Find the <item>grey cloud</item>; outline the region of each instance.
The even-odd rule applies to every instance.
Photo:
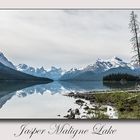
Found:
[[[32,10],[13,10],[9,11],[5,10],[6,11],[0,11],[0,43],[1,49],[13,62],[17,64],[22,62],[34,66],[44,66],[47,68],[52,65],[56,65],[62,67],[69,68],[74,65],[81,66],[94,61],[99,58],[108,58],[116,55],[128,60],[131,58],[131,49],[129,40],[131,36],[128,28],[129,18],[130,11],[123,11],[83,10]],[[140,15],[140,11],[136,11],[137,14]]]

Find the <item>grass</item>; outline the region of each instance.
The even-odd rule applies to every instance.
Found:
[[[110,91],[108,92],[98,92],[82,93],[70,94],[69,96],[71,97],[83,99],[88,100],[94,104],[96,104],[98,108],[93,109],[88,107],[85,107],[85,110],[87,110],[87,114],[91,114],[91,115],[95,113],[97,114],[97,119],[106,119],[109,117],[103,114],[105,113],[102,112],[105,112],[104,108],[100,108],[100,107],[105,105],[109,105],[116,108],[118,115],[119,118],[117,119],[140,119],[140,91]],[[94,115],[93,118],[95,118]]]
[[[114,105],[112,106],[116,107],[117,111],[118,111],[119,119],[140,119],[140,93],[123,92],[115,91],[111,93],[107,93],[103,94],[104,93],[93,94],[96,103],[104,105]]]

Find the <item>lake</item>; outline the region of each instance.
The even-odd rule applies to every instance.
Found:
[[[75,103],[75,99],[70,97],[64,96],[64,94],[72,92],[81,92],[81,93],[93,91],[98,91],[119,90],[133,90],[138,89],[140,84],[131,82],[125,83],[104,83],[101,81],[97,81],[71,82],[64,82],[60,81],[60,82],[56,81],[51,83],[46,84],[42,84],[25,82],[24,83],[18,82],[0,82],[0,118],[3,119],[43,119],[64,119],[64,115],[66,115],[68,110],[71,108],[80,108],[78,107],[80,106]]]

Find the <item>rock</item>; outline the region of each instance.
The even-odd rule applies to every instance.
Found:
[[[80,113],[79,109],[75,109],[75,115],[80,115]]]
[[[90,100],[90,97],[89,96],[85,96],[84,99],[86,100]]]
[[[125,110],[126,109],[122,107],[120,108],[119,109],[120,112],[124,112]]]
[[[76,104],[81,105],[82,106],[84,102],[83,100],[79,99],[77,101],[76,99]]]
[[[95,103],[95,99],[90,99],[90,103],[92,104]]]
[[[72,108],[71,108],[67,111],[68,113],[72,111]]]
[[[83,108],[86,110],[88,110],[90,108],[87,106]]]
[[[68,95],[71,97],[75,96],[74,95],[74,92],[70,92]]]
[[[86,119],[89,118],[85,115],[82,115],[81,117],[82,119]]]
[[[69,119],[75,119],[75,110],[69,109],[68,112],[69,114],[66,116],[63,117],[67,117]]]
[[[63,117],[68,118],[69,117],[68,113],[65,117],[64,115]]]

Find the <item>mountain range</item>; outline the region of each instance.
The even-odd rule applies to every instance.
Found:
[[[93,64],[92,64],[80,69],[71,69],[71,70],[66,72],[60,79],[61,80],[70,80],[79,81],[83,80],[92,81],[98,81],[102,80],[104,76],[111,74],[118,73],[125,73],[135,75],[139,75],[140,71],[140,69],[135,67],[129,63],[124,62],[123,60],[117,57],[113,57],[113,58],[106,60],[99,59]]]
[[[140,69],[140,68],[136,67],[135,67],[129,63],[124,62],[123,60],[117,57],[113,57],[113,58],[106,60],[99,59],[93,64],[87,65],[86,67],[78,69],[79,68],[73,68],[67,71],[60,68],[57,68],[53,67],[49,70],[45,70],[42,66],[42,68],[35,68],[28,66],[24,64],[20,64],[17,66],[17,70],[30,74],[37,76],[44,77],[48,77],[53,79],[54,80],[62,80],[60,81],[71,80],[78,81],[85,80],[89,81],[93,80],[95,81],[102,80],[103,78],[103,76],[108,75],[114,73],[126,73],[134,75],[138,75],[139,77]]]
[[[12,64],[13,63],[9,61],[3,54],[4,53],[0,53],[0,80],[16,80],[20,81],[18,80],[23,81],[36,81],[49,82],[54,81],[48,78],[39,77],[24,73],[23,72],[17,71],[16,67]]]
[[[6,58],[3,54],[4,53],[0,53],[0,68],[2,64],[3,65],[17,72],[18,72],[34,76],[34,77],[47,78],[55,80],[59,80],[64,81],[69,80],[80,81],[84,80],[91,81],[98,81],[102,80],[104,76],[115,73],[125,73],[139,76],[140,72],[140,68],[138,67],[136,67],[129,63],[125,62],[121,59],[117,57],[114,57],[110,59],[106,60],[101,59],[97,59],[97,60],[95,63],[88,65],[85,67],[79,69],[77,68],[73,68],[69,70],[64,70],[61,68],[57,68],[52,66],[49,70],[47,70],[43,67],[39,68],[35,68],[26,64],[20,64],[16,66]]]
[[[17,67],[16,65],[16,69],[19,71],[29,74],[36,76],[43,77],[47,77],[51,79],[56,80],[60,79],[61,77],[65,72],[65,70],[60,69],[62,68],[51,67],[51,69],[49,70],[45,70],[44,67],[39,68],[35,68],[31,66],[29,66],[25,64],[19,64]]]

